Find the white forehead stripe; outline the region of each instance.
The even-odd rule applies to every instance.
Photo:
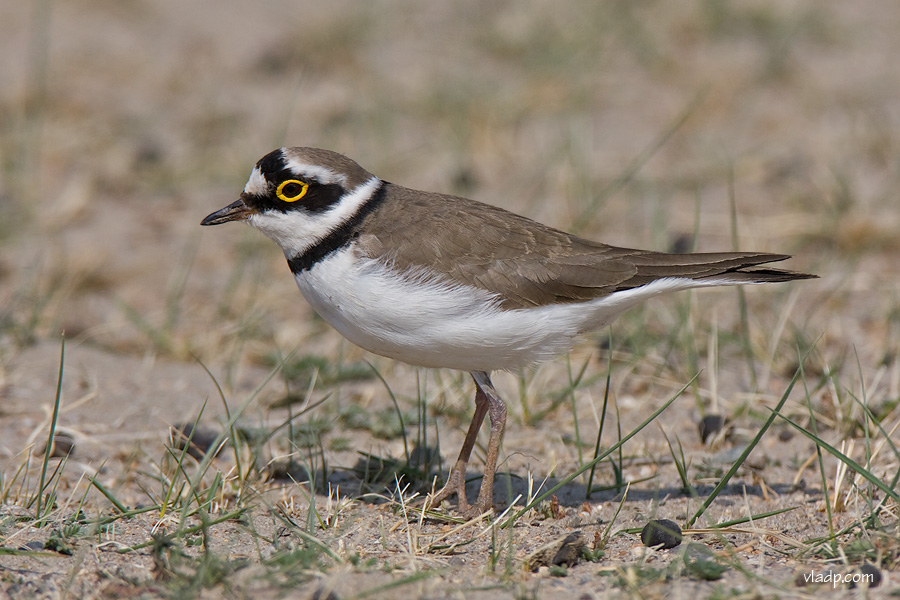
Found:
[[[305,163],[293,158],[284,157],[288,169],[299,176],[316,180],[323,185],[337,184],[346,189],[347,180],[347,176],[322,166]]]
[[[248,180],[244,188],[244,193],[253,196],[262,196],[266,194],[268,190],[266,181],[260,171],[259,167],[254,167]]]

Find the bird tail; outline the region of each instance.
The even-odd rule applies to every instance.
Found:
[[[683,278],[692,280],[703,285],[729,285],[783,282],[795,280],[817,278],[817,275],[773,268],[754,268],[760,265],[789,259],[791,255],[763,253],[735,253],[703,253],[679,254],[649,253],[631,258],[638,270],[635,275],[623,283],[620,289],[631,289],[661,278]]]

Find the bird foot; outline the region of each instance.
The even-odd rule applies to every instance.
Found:
[[[423,507],[424,511],[438,506],[445,500],[455,494],[458,500],[457,511],[466,519],[470,520],[492,510],[492,494],[486,495],[482,492],[473,504],[468,503],[465,487],[465,477],[466,463],[457,462],[451,472],[447,482],[443,488],[426,498]],[[482,486],[486,485],[483,480]]]

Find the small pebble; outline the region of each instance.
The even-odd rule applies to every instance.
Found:
[[[333,590],[321,587],[312,592],[309,600],[339,600],[339,597]]]
[[[690,253],[694,246],[694,236],[690,234],[682,233],[675,236],[670,242],[669,251],[670,253],[679,254]]]
[[[75,451],[75,439],[69,434],[61,432],[57,432],[53,435],[50,457],[59,458],[63,458],[68,456]],[[46,443],[39,452],[39,454],[43,454],[46,450]]]
[[[702,443],[706,443],[707,439],[715,435],[725,427],[726,421],[724,416],[716,414],[708,414],[702,418],[698,426],[699,434]]]
[[[579,532],[574,532],[543,545],[526,557],[523,564],[528,571],[537,572],[543,567],[565,566],[570,567],[578,563],[581,558],[582,548],[586,545],[583,534]]]
[[[682,529],[674,522],[667,519],[650,520],[644,527],[641,532],[641,540],[644,545],[648,547],[655,547],[661,545],[662,549],[670,549],[679,545],[682,540]]]
[[[794,436],[794,432],[791,430],[786,428],[779,431],[778,436],[779,441],[784,442],[790,441]]]
[[[861,565],[857,572],[861,577],[859,582],[851,581],[849,585],[851,589],[859,587],[863,587],[874,588],[879,586],[883,579],[881,571],[874,565],[866,562],[865,564]]]
[[[19,549],[23,551],[40,551],[44,549],[44,544],[40,541],[34,540],[36,541],[30,541],[21,546]]]
[[[264,468],[264,472],[268,480],[275,480],[280,481],[287,480],[300,483],[312,480],[312,475],[304,465],[290,458],[278,459],[269,462]]]
[[[190,440],[190,445],[187,449],[187,453],[195,459],[200,460],[209,452],[213,444],[217,440],[219,433],[210,427],[200,426],[195,429],[193,423],[175,424],[170,430],[170,437],[172,444],[180,450],[184,450]]]

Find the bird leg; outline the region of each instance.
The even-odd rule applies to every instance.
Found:
[[[493,503],[493,486],[495,471],[506,420],[506,407],[490,380],[487,372],[471,372],[476,385],[475,412],[459,455],[446,484],[440,491],[426,501],[426,507],[438,505],[445,499],[455,493],[458,498],[458,511],[467,518],[473,518],[489,510]],[[465,488],[465,472],[480,428],[487,413],[490,417],[491,429],[482,483],[477,500],[472,506],[468,504]]]
[[[459,499],[459,506],[462,513],[468,506],[465,488],[465,474],[468,462],[476,440],[478,432],[488,411],[488,399],[477,387],[475,402],[475,411],[462,447],[457,460],[450,472],[447,483],[441,490],[427,500],[426,507],[439,505],[442,501],[455,493]]]
[[[507,413],[506,405],[497,392],[486,372],[473,372],[472,375],[479,393],[486,398],[491,427],[491,432],[488,444],[488,450],[485,460],[484,473],[478,497],[475,503],[469,508],[463,506],[464,496],[459,503],[460,512],[467,518],[472,518],[490,510],[493,505],[493,487],[500,446],[504,432]]]

